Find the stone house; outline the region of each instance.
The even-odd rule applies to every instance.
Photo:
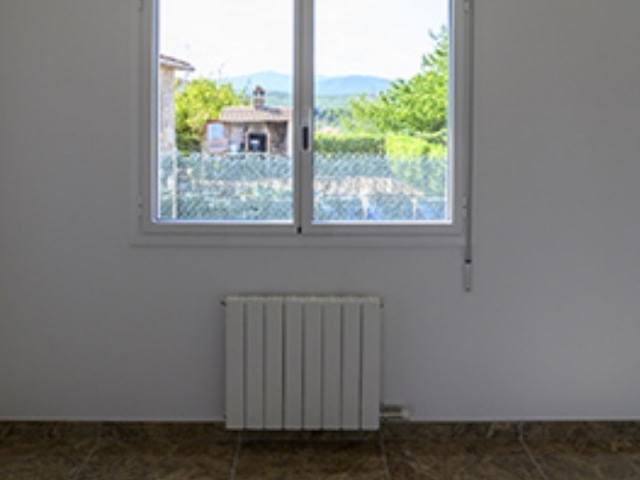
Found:
[[[253,92],[252,106],[230,106],[222,109],[219,119],[207,121],[203,144],[203,153],[208,154],[219,153],[252,152],[279,155],[290,155],[292,151],[292,107],[272,107],[265,105],[265,90],[258,85]]]
[[[187,62],[160,53],[159,58],[159,77],[160,107],[159,144],[160,152],[169,152],[176,149],[175,113],[175,96],[176,72],[191,72],[195,70],[193,66]]]

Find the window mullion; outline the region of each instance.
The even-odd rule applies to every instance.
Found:
[[[295,117],[296,121],[295,130],[295,158],[296,180],[295,190],[296,206],[296,221],[299,232],[308,231],[312,221],[313,213],[313,80],[313,56],[314,52],[313,41],[313,26],[314,0],[296,0],[296,45],[295,62]],[[303,140],[303,135],[308,136],[306,144]]]

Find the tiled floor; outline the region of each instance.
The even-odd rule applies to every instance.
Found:
[[[0,422],[0,480],[147,480],[230,480],[267,479],[404,480],[414,479],[437,480],[640,480],[640,423],[459,424],[401,424],[385,426],[380,433],[358,435],[309,433],[305,434],[263,433],[239,434],[226,432],[220,424],[147,424],[37,423]]]

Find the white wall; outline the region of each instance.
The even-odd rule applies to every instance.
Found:
[[[417,419],[481,420],[485,419],[632,418],[640,417],[640,254],[640,61],[639,1],[635,0],[476,0],[476,58],[477,262],[475,292],[461,292],[461,251],[453,247],[421,249],[175,249],[133,248],[129,242],[131,152],[134,147],[132,108],[136,39],[133,0],[11,0],[0,2],[0,419],[220,419],[222,414],[220,297],[226,293],[249,291],[358,291],[380,293],[386,298],[385,400],[406,402]]]

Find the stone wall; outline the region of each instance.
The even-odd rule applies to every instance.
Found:
[[[288,146],[287,137],[288,129],[286,123],[273,123],[269,124],[269,128],[270,140],[271,144],[270,153],[283,155],[287,155]]]
[[[175,121],[175,100],[174,96],[175,70],[162,65],[159,72],[160,104],[159,147],[161,152],[165,152],[172,151],[177,148],[176,144]]]
[[[250,133],[259,133],[266,134],[269,139],[269,154],[287,155],[289,146],[288,137],[289,130],[287,123],[273,123],[230,124],[225,124],[225,136],[229,142],[229,148],[231,149],[233,145],[244,151],[246,148],[246,136]],[[205,148],[203,148],[203,153],[211,153]]]

